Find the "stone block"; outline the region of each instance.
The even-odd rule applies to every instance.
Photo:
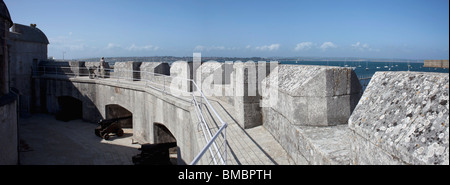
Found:
[[[141,75],[141,80],[145,81],[149,81],[155,83],[164,84],[165,81],[167,81],[167,85],[168,84],[170,80],[168,77],[163,77],[165,76],[169,76],[170,74],[170,67],[168,63],[158,62],[143,62],[140,67]]]
[[[174,92],[192,92],[193,87],[192,81],[187,80],[189,79],[193,79],[192,68],[192,62],[181,61],[177,61],[173,63],[172,64],[170,68],[170,74],[171,78],[169,84],[170,84],[170,88],[174,90]]]
[[[352,163],[359,164],[449,164],[449,75],[444,73],[406,72],[377,72],[373,77],[365,92],[354,111],[349,120],[349,124],[354,142],[352,142]]]
[[[18,130],[17,125],[18,127],[17,121],[18,123],[17,116],[17,104],[16,95],[10,93],[0,97],[0,148],[1,146],[0,155],[0,165],[14,165],[18,164],[18,158],[19,154],[17,149],[19,144],[17,138]]]
[[[62,71],[66,72],[64,73],[70,76],[87,76],[88,72],[86,67],[85,66],[85,62],[83,61],[72,61],[68,62],[70,68],[69,69],[71,70],[64,69],[63,67]]]
[[[296,164],[304,164],[305,158],[308,164],[321,165],[345,165],[350,164],[350,156],[349,158],[350,146],[349,131],[346,125],[341,125],[330,127],[322,127],[300,126],[294,125],[284,116],[275,110],[269,107],[264,107],[262,111],[264,116],[263,117],[264,126],[274,137],[292,158]]]
[[[114,71],[112,75],[112,76],[116,78],[128,80],[133,81],[139,81],[141,77],[140,68],[140,64],[141,66],[142,62],[138,62],[131,61],[127,62],[116,62],[114,65]]]
[[[361,86],[357,77],[351,68],[346,68],[322,66],[279,65],[277,75],[269,75],[262,83],[266,88],[262,91],[268,91],[270,89],[278,91],[276,104],[271,107],[287,118],[293,125],[306,126],[332,126],[340,124],[346,124],[349,117],[361,95]],[[263,96],[264,101],[269,99],[275,97]]]
[[[234,105],[237,115],[243,114],[242,116],[238,116],[237,122],[244,128],[250,128],[262,125],[262,118],[260,102],[261,98],[262,88],[261,83],[270,73],[278,64],[277,62],[256,62],[250,61],[245,63],[241,62],[235,62],[233,66],[233,72],[231,77],[232,81],[231,84],[234,85]]]

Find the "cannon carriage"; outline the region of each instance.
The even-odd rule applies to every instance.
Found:
[[[117,118],[116,118],[104,120],[102,119],[98,122],[99,126],[95,129],[95,135],[96,135],[106,140],[108,140],[110,136],[108,135],[111,133],[115,133],[116,136],[120,137],[124,135],[124,132],[120,123],[121,120],[132,119],[132,116]]]

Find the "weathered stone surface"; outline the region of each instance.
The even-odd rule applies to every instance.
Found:
[[[1,145],[0,154],[0,165],[14,165],[18,163],[18,153],[17,148],[18,144],[17,135],[18,130],[17,125],[17,109],[16,111],[17,103],[16,96],[11,93],[4,96],[0,96],[0,147]]]
[[[173,63],[172,63],[170,67],[170,74],[171,78],[169,84],[172,93],[181,94],[183,93],[181,92],[192,92],[193,86],[192,81],[187,80],[189,79],[193,79],[192,67],[193,63],[191,61],[190,63],[185,61],[177,61]]]
[[[321,66],[311,66],[281,65],[276,68],[277,72],[269,75],[270,76],[261,82],[270,88],[274,88],[278,91],[276,104],[271,106],[262,107],[263,124],[267,129],[278,141],[282,146],[297,163],[301,159],[306,158],[309,164],[350,164],[349,151],[350,151],[349,132],[346,123],[358,101],[361,94],[361,86],[354,72],[349,68],[345,68]],[[269,93],[264,93],[263,99],[275,98],[266,95]],[[263,89],[264,92],[271,89]]]
[[[132,81],[135,81],[140,80],[141,76],[140,70],[140,66],[142,63],[143,62],[138,62],[131,61],[127,62],[116,62],[114,65],[114,72],[110,75],[113,76],[116,78],[124,79]]]
[[[264,126],[274,137],[292,158],[296,164],[305,164],[304,159],[308,164],[321,165],[345,165],[350,164],[350,147],[349,130],[347,125],[342,125],[326,127],[297,126],[290,123],[284,116],[269,108],[263,108],[263,112]]]
[[[168,63],[158,62],[143,62],[140,66],[141,80],[145,80],[149,81],[153,83],[157,83],[162,84],[167,83],[167,85],[170,81],[170,79],[164,76],[170,75],[170,67]]]
[[[278,98],[276,104],[270,107],[287,118],[292,124],[302,126],[328,126],[342,124],[347,124],[347,120],[357,103],[361,95],[361,86],[353,70],[346,68],[322,66],[279,65],[277,75],[268,75],[270,76],[261,82],[269,87],[278,91]],[[274,98],[264,96],[263,99]],[[269,89],[261,89],[266,92]]]
[[[245,63],[239,62],[234,63],[233,67],[232,80],[231,85],[235,86],[234,87],[234,96],[233,101],[234,105],[237,115],[237,120],[240,125],[244,128],[251,128],[262,125],[262,119],[261,108],[260,103],[262,90],[261,83],[270,73],[273,70],[278,66],[278,63],[270,62],[271,63],[261,62],[254,62],[250,61]]]
[[[358,105],[349,120],[349,126],[352,131],[352,159],[354,164],[449,164],[449,74],[433,73],[411,72],[377,72],[373,77]]]
[[[221,96],[219,89],[221,89],[219,85],[215,85],[218,84],[222,84],[222,70],[221,70],[224,63],[221,63],[213,61],[209,61],[202,64],[196,71],[196,75],[197,79],[195,79],[197,84],[198,85],[199,85],[203,93],[207,96]]]

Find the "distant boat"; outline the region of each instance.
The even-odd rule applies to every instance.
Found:
[[[379,67],[375,67],[378,69],[382,68],[378,66]]]
[[[364,70],[368,71],[370,69],[368,67]]]
[[[388,66],[384,66],[384,68],[388,68]]]
[[[358,67],[363,67],[360,65],[358,65]]]

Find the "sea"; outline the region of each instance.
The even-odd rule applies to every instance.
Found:
[[[332,66],[349,67],[353,68],[361,83],[364,89],[369,83],[371,78],[376,72],[381,71],[409,71],[426,72],[449,73],[449,68],[435,68],[423,67],[424,63],[410,62],[382,62],[360,61],[280,61],[280,64],[305,65],[319,65]]]

